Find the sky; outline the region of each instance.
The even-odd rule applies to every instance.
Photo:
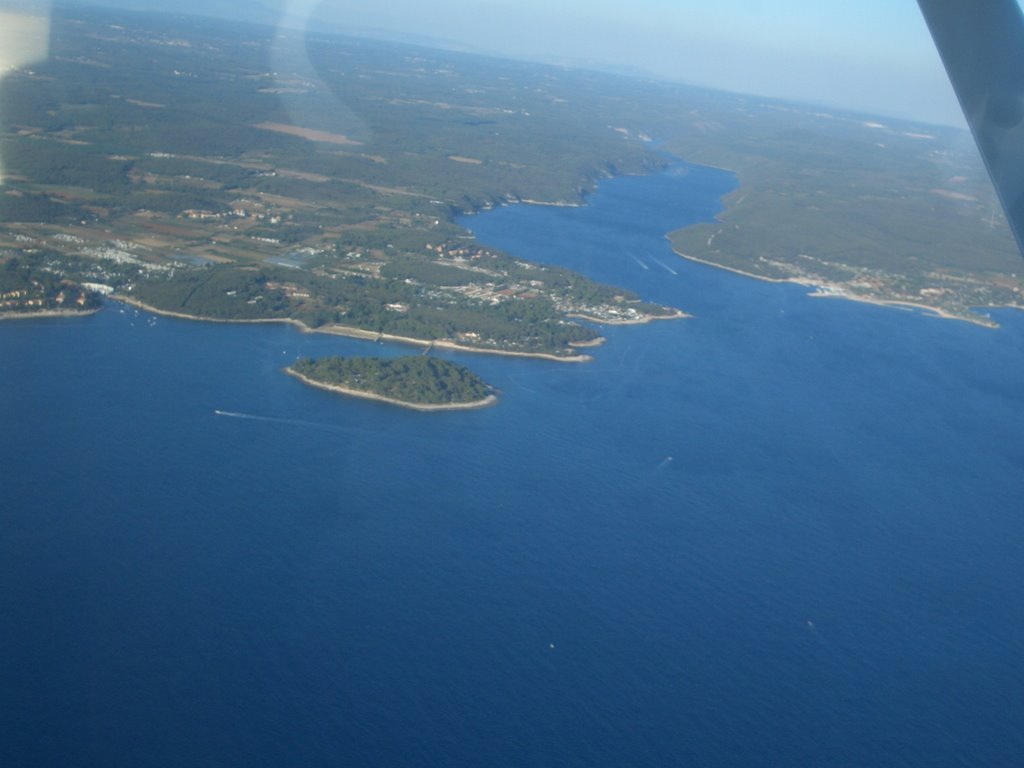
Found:
[[[796,100],[930,122],[964,126],[962,115],[914,0],[600,0],[338,0],[175,0],[62,0],[82,4],[202,13],[244,20],[326,28],[513,58],[581,66]],[[28,4],[45,5],[47,0],[0,0],[0,8]]]

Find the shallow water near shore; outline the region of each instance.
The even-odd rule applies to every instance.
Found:
[[[673,256],[663,233],[713,216],[736,180],[719,170],[680,165],[662,174],[605,181],[584,208],[511,205],[465,220],[482,242],[531,260],[561,264],[694,314],[691,319],[601,329],[608,340],[586,364],[438,352],[471,368],[502,391],[497,407],[466,412],[418,413],[312,389],[280,371],[299,356],[418,353],[412,348],[302,332],[288,326],[208,324],[161,317],[113,304],[95,316],[0,324],[0,417],[4,426],[0,529],[0,763],[12,765],[732,765],[1013,766],[1024,751],[1024,514],[1024,314],[996,310],[997,330],[886,307],[809,298],[805,287],[760,282]]]

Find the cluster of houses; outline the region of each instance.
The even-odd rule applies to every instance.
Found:
[[[40,310],[52,308],[80,308],[85,306],[87,299],[87,295],[85,291],[75,287],[62,288],[52,299],[46,298],[42,284],[34,283],[33,290],[27,289],[12,290],[0,294],[0,311],[19,311]]]

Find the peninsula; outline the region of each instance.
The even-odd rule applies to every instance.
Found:
[[[362,357],[349,358],[327,357],[318,359],[302,358],[284,370],[309,385],[346,395],[375,400],[423,411],[453,410],[485,407],[498,402],[493,388],[465,367],[438,358],[422,356],[405,356],[391,359]]]
[[[723,199],[725,209],[713,222],[699,223],[668,234],[673,249],[682,257],[768,281],[789,282],[812,287],[816,295],[929,310],[941,316],[989,326],[997,325],[982,310],[987,307],[1024,307],[1024,275],[1015,243],[973,142],[963,130],[938,126],[925,126],[893,119],[877,119],[811,106],[764,102],[753,105],[708,98],[704,107],[695,110],[688,133],[674,132],[665,147],[690,161],[734,170],[740,185]],[[700,121],[728,126],[727,130],[701,131]]]

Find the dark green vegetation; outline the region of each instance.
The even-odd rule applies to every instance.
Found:
[[[0,265],[0,314],[34,313],[51,311],[84,312],[96,309],[102,304],[97,294],[72,281],[65,279],[51,271],[42,268],[38,259],[27,259],[9,258]]]
[[[448,287],[404,279],[357,274],[336,280],[331,272],[273,267],[216,267],[175,271],[139,283],[132,292],[133,298],[163,310],[214,319],[297,319],[313,329],[333,324],[416,339],[447,340],[474,347],[533,353],[573,353],[570,344],[590,342],[598,336],[592,328],[566,321],[551,300],[549,295],[597,295],[628,309],[627,302],[612,290],[583,280],[577,288],[557,286],[561,270],[553,270],[545,292],[512,284],[512,288],[472,288],[458,282]],[[547,278],[548,269],[535,268],[538,278]],[[486,302],[476,294],[486,290]]]
[[[331,357],[316,359],[300,359],[289,369],[299,376],[321,384],[337,386],[415,405],[428,405],[437,406],[480,403],[493,395],[493,389],[465,367],[437,358],[426,356],[406,356],[392,359]]]
[[[671,233],[679,252],[763,277],[800,280],[864,298],[919,302],[970,318],[969,305],[1020,304],[1019,259],[967,132],[863,117],[686,87],[386,43],[171,16],[57,9],[49,62],[10,73],[0,85],[0,149],[4,178],[0,193],[0,254],[38,257],[42,267],[67,278],[107,283],[163,309],[219,318],[296,318],[314,327],[333,324],[496,349],[571,355],[570,344],[596,336],[571,316],[613,321],[670,313],[629,293],[482,248],[454,220],[458,214],[518,200],[580,204],[603,176],[652,171],[666,164],[649,139],[685,159],[734,169],[741,181],[719,222]]]

